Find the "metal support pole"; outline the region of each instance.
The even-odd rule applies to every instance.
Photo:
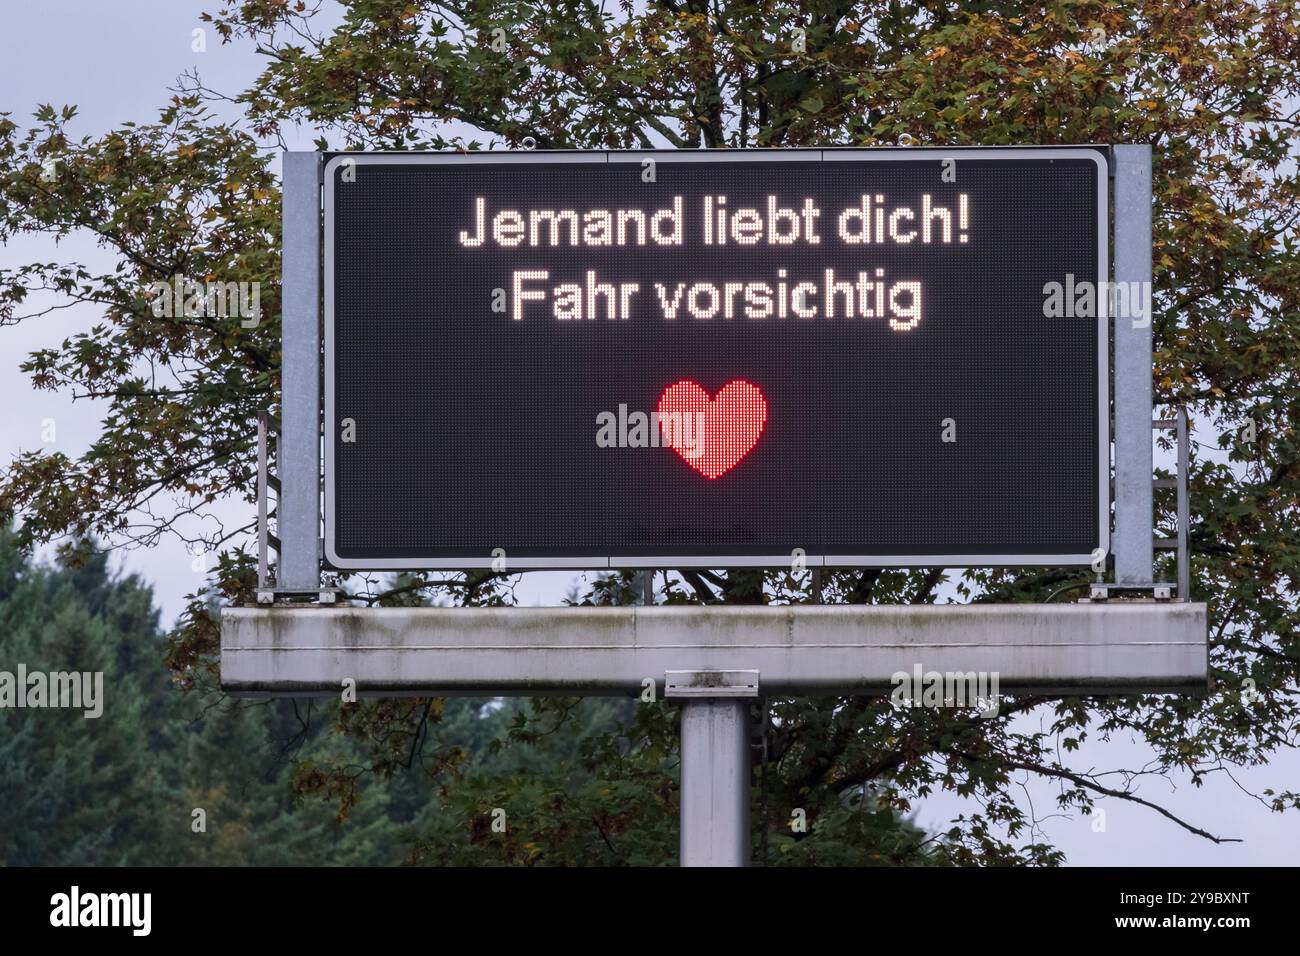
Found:
[[[257,414],[257,450],[258,464],[257,485],[258,525],[258,589],[263,590],[269,586],[269,540],[267,496],[268,490],[268,414],[263,410]]]
[[[1190,558],[1189,554],[1190,516],[1189,496],[1190,464],[1187,407],[1181,406],[1177,409],[1176,428],[1178,467],[1177,503],[1178,545],[1178,597],[1185,602],[1191,600],[1190,587]]]
[[[320,338],[320,154],[313,152],[286,152],[283,156],[282,187],[282,311],[281,428],[277,449],[277,466],[281,484],[277,510],[277,529],[280,540],[277,590],[315,592],[320,588]]]
[[[1117,584],[1150,584],[1153,576],[1152,419],[1152,315],[1136,315],[1114,316],[1114,393],[1115,513],[1113,547]],[[1118,145],[1114,147],[1114,275],[1116,283],[1129,283],[1126,288],[1140,293],[1126,296],[1128,303],[1148,301],[1140,290],[1150,290],[1152,277],[1151,238],[1152,200],[1151,147],[1147,145]]]
[[[744,867],[750,862],[750,753],[747,698],[695,698],[683,700],[681,716],[681,741],[680,861],[682,866]]]

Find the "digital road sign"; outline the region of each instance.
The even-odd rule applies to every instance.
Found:
[[[1107,277],[1107,156],[1094,147],[1014,149],[342,154],[325,166],[325,553],[338,569],[790,566],[1083,565],[1108,544],[1108,340],[1103,284]]]

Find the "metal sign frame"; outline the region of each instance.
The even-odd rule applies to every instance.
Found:
[[[639,164],[648,158],[657,163],[758,162],[796,161],[835,163],[889,161],[938,162],[945,158],[964,155],[979,160],[1087,159],[1097,163],[1097,245],[1100,281],[1109,282],[1110,254],[1109,163],[1101,147],[1024,147],[1002,148],[771,149],[700,151],[662,150],[552,151],[453,153],[376,152],[333,154],[324,164],[321,177],[323,186],[324,338],[324,554],[330,566],[343,571],[491,569],[495,560],[491,553],[471,558],[406,558],[362,559],[341,557],[336,551],[334,445],[330,423],[335,422],[334,336],[334,172],[347,165],[359,169],[369,165],[510,165],[548,163],[603,164]],[[1050,554],[805,555],[801,560],[808,567],[887,567],[1077,566],[1094,563],[1095,553]],[[656,568],[778,567],[790,564],[791,554],[753,556],[628,556],[614,555],[579,557],[508,557],[510,570],[559,569],[590,570]],[[1097,547],[1110,550],[1110,319],[1106,295],[1095,295],[1097,310]]]

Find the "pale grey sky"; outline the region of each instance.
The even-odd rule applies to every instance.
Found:
[[[3,5],[4,28],[0,32],[0,109],[25,126],[37,104],[77,104],[81,114],[72,126],[75,133],[99,134],[125,121],[153,120],[181,72],[197,67],[207,86],[231,93],[246,86],[260,66],[260,58],[245,46],[222,46],[209,28],[206,52],[195,52],[193,31],[203,27],[198,13],[217,6],[216,0],[8,0]],[[1030,782],[1026,791],[1045,832],[1074,865],[1291,865],[1300,847],[1300,816],[1271,814],[1222,773],[1196,789],[1185,778],[1149,778],[1140,792],[1212,832],[1245,839],[1244,844],[1213,845],[1143,808],[1115,800],[1102,802],[1106,815],[1104,832],[1087,817],[1056,818],[1055,789],[1046,783]],[[56,447],[72,456],[82,451],[93,438],[102,408],[90,401],[71,402],[65,394],[34,391],[16,366],[29,352],[88,328],[97,317],[91,309],[71,308],[0,332],[0,461],[47,444],[41,437],[53,420]],[[154,549],[122,553],[121,565],[151,581],[168,625],[202,580],[182,544],[170,540]],[[0,268],[38,260],[76,258],[93,267],[111,268],[114,262],[85,237],[75,237],[58,245],[25,236],[0,249]],[[1138,767],[1150,758],[1149,748],[1129,740],[1091,741],[1076,755],[1075,768]],[[1300,776],[1300,759],[1292,752],[1270,767],[1236,774],[1248,789],[1293,787]],[[571,574],[529,574],[517,592],[522,604],[559,604]],[[939,796],[918,807],[920,823],[938,829],[970,805],[954,797]],[[311,134],[290,137],[290,146],[310,149]],[[245,519],[242,504],[223,508],[226,517]]]

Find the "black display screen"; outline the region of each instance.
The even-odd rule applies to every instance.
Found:
[[[325,172],[326,555],[337,568],[725,566],[743,564],[912,565],[1075,564],[1106,545],[1106,321],[1074,292],[1106,278],[1106,162],[1100,150],[1080,149],[815,151],[745,153],[359,154],[333,157]]]

